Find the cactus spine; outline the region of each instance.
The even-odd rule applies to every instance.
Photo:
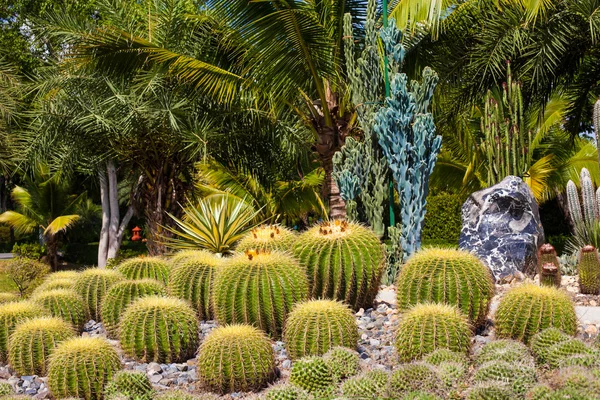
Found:
[[[600,259],[597,251],[592,245],[587,245],[581,249],[579,256],[578,263],[579,276],[580,292],[584,294],[592,294],[597,295],[600,291]]]
[[[153,279],[163,283],[165,285],[167,285],[169,277],[170,269],[169,265],[165,262],[158,258],[152,257],[137,257],[125,261],[118,265],[117,270],[127,278],[132,280],[149,279]]]
[[[116,271],[104,269],[92,268],[81,273],[75,281],[74,290],[83,298],[87,308],[88,313],[93,320],[100,321],[100,311],[101,303],[106,293],[111,286],[124,279],[123,275]]]
[[[356,351],[345,347],[337,346],[327,352],[323,357],[330,369],[336,381],[348,378],[357,374],[360,370],[359,355]]]
[[[1,304],[18,301],[20,300],[20,296],[14,293],[6,292],[0,292],[0,304]]]
[[[335,382],[334,378],[326,362],[320,357],[305,357],[294,362],[292,368],[290,376],[290,382],[312,394],[326,393],[331,389]]]
[[[235,250],[242,252],[249,250],[270,251],[290,251],[296,239],[296,234],[286,227],[278,225],[270,225],[266,224],[255,228],[243,237],[237,245]]]
[[[547,361],[548,350],[556,344],[570,339],[570,336],[564,333],[560,330],[554,327],[550,327],[541,331],[532,337],[530,344],[531,349],[535,357],[538,364],[545,364]]]
[[[476,358],[476,364],[481,365],[490,362],[495,362],[500,361],[515,364],[532,365],[534,364],[534,360],[527,347],[521,342],[508,339],[501,339],[489,343],[484,346]]]
[[[411,392],[417,391],[421,391],[432,394],[442,394],[444,390],[444,385],[441,379],[433,367],[424,363],[413,363],[403,365],[391,374],[389,382],[388,391],[392,398],[398,398]]]
[[[560,289],[561,281],[560,264],[555,250],[553,246],[549,244],[545,244],[540,247],[538,258],[538,272],[540,281],[540,285],[549,286],[554,286]]]
[[[65,289],[54,289],[56,290],[45,291],[37,293],[32,296],[31,301],[46,309],[55,317],[61,318],[72,324],[73,327],[80,331],[83,330],[83,326],[87,321],[86,306],[82,298],[78,294],[71,290]]]
[[[123,371],[118,371],[112,378],[105,388],[105,397],[108,398],[120,396],[121,397],[128,400],[151,400],[153,397],[154,391],[148,377],[145,372]]]
[[[567,200],[570,216],[575,227],[595,224],[599,220],[600,212],[599,203],[600,195],[600,187],[595,193],[593,182],[590,173],[586,168],[582,168],[580,175],[581,200],[576,186],[574,182],[570,180],[567,184]]]

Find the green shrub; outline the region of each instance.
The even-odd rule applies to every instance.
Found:
[[[500,382],[505,384],[510,388],[512,392],[518,395],[524,395],[527,390],[534,386],[537,381],[536,372],[535,368],[517,363],[511,363],[503,361],[489,361],[478,368],[474,375],[474,381],[478,383],[493,382]]]
[[[151,400],[153,397],[154,391],[148,377],[145,372],[129,371],[118,371],[112,378],[105,387],[105,397],[109,398],[113,396],[120,396],[129,400]]]
[[[265,393],[264,399],[269,400],[312,400],[312,397],[305,391],[300,388],[293,385],[287,384],[279,384],[269,388]]]
[[[10,335],[13,333],[18,324],[30,319],[47,315],[48,312],[34,303],[29,301],[21,301],[19,302],[13,302],[0,305],[0,361],[5,363],[8,359],[8,343]]]
[[[569,340],[570,336],[566,334],[557,328],[551,327],[545,329],[533,336],[530,342],[530,346],[538,364],[543,364],[547,363],[547,354],[549,349],[557,343]]]
[[[396,348],[401,361],[406,362],[419,359],[437,349],[444,348],[467,355],[470,345],[470,334],[471,330],[467,318],[455,307],[449,305],[432,303],[434,304],[421,304],[417,305],[403,315],[401,322],[396,335]]]
[[[570,339],[556,343],[550,347],[545,354],[545,358],[550,368],[558,368],[563,360],[574,355],[583,355],[592,353],[592,349],[588,347],[585,343],[577,339]]]
[[[421,391],[433,394],[442,394],[445,386],[440,377],[432,366],[424,363],[412,363],[402,365],[391,374],[388,387],[389,395],[393,398],[399,398],[411,392],[417,391]]]
[[[57,398],[73,397],[88,400],[102,399],[104,386],[111,380],[113,376],[121,367],[119,355],[109,342],[101,338],[79,337],[64,341],[57,346],[50,358],[48,366],[48,385],[53,396]]]
[[[108,290],[115,284],[124,279],[123,275],[116,271],[106,269],[92,268],[84,271],[78,276],[75,282],[74,289],[84,300],[89,316],[96,321],[100,320],[100,313],[101,303]]]
[[[343,395],[349,398],[370,399],[384,398],[387,393],[387,387],[390,374],[382,370],[371,370],[349,379],[342,383],[340,388]]]
[[[119,336],[123,350],[128,355],[141,362],[153,362],[163,363],[184,362],[194,356],[199,342],[198,333],[198,322],[194,311],[189,304],[180,299],[154,296],[149,296],[137,299],[127,307],[121,317],[119,324]]]
[[[153,279],[145,279],[143,280],[130,280],[118,282],[110,288],[103,299],[101,311],[101,318],[108,335],[112,337],[118,337],[118,326],[120,318],[127,307],[138,298],[155,295],[166,295],[166,290],[163,284]]]
[[[512,391],[508,385],[498,382],[490,382],[476,385],[468,391],[466,398],[468,400],[514,400],[515,395]]]
[[[213,391],[220,393],[260,390],[275,379],[275,367],[274,352],[269,340],[263,332],[254,327],[246,325],[232,325],[217,328],[210,333],[200,347],[198,354],[198,375],[203,384]]]
[[[433,365],[438,366],[442,363],[447,362],[454,362],[464,364],[468,364],[468,358],[464,352],[457,352],[450,350],[446,348],[439,348],[428,354],[423,357],[423,361],[429,364]]]
[[[14,293],[8,292],[0,292],[0,304],[1,304],[18,301],[22,298],[20,296]]]
[[[22,297],[31,294],[34,289],[41,284],[45,276],[50,273],[50,268],[48,265],[32,259],[18,257],[5,262],[4,271],[11,279],[14,282]]]
[[[82,331],[84,326],[87,321],[86,308],[84,301],[78,294],[71,290],[63,289],[56,289],[42,292],[37,292],[31,297],[31,301],[49,311],[52,316],[60,318],[72,324],[75,329]]]
[[[525,284],[509,291],[501,300],[495,315],[496,329],[496,335],[500,338],[511,338],[528,343],[532,336],[548,327],[556,327],[570,334],[574,334],[577,328],[577,320],[573,303],[567,294],[558,289],[546,286],[542,287],[532,284]]]
[[[18,325],[17,326],[9,339],[8,356],[11,367],[20,375],[33,375],[46,376],[48,358],[58,344],[63,341],[76,335],[71,325],[59,318],[51,317],[41,317],[28,320]]]
[[[11,251],[15,256],[20,257],[26,258],[34,260],[41,260],[47,253],[46,246],[43,246],[36,243],[23,243],[21,244],[15,243]]]
[[[322,357],[307,357],[297,360],[293,363],[289,382],[305,390],[310,393],[315,394],[324,393],[330,391],[335,383],[335,380],[330,369],[324,359]]]
[[[238,243],[235,250],[242,252],[249,250],[270,251],[287,251],[292,249],[296,239],[296,234],[288,228],[278,225],[270,225],[266,224],[255,228],[244,236]]]
[[[244,323],[254,325],[275,337],[280,336],[287,315],[296,302],[306,300],[308,293],[308,284],[304,269],[291,257],[283,253],[277,252],[268,253],[248,252],[248,254],[240,254],[229,259],[223,266],[219,268],[214,279],[213,292],[213,300],[216,319],[222,324]]]
[[[360,371],[359,354],[355,351],[345,347],[337,346],[326,352],[323,357],[330,369],[336,381],[348,378],[355,375]]]
[[[117,266],[117,270],[128,279],[134,280],[147,279],[153,279],[163,283],[166,286],[168,283],[170,271],[170,266],[164,261],[158,258],[152,257],[136,257],[138,258],[129,259],[124,261]]]
[[[434,195],[430,195],[427,199],[426,211],[423,227],[422,237],[424,240],[433,239],[438,239],[451,240],[457,243],[460,235],[462,225],[461,216],[461,210],[463,202],[462,196],[444,193]]]
[[[579,282],[580,292],[584,294],[592,294],[596,295],[600,293],[600,261],[597,250],[593,246],[589,245],[584,247],[580,250],[578,262]]]
[[[382,246],[377,235],[366,227],[344,221],[336,220],[315,226],[299,236],[293,251],[295,255],[307,270],[311,298],[325,298],[343,301],[356,310],[362,307],[367,308],[371,307],[379,287],[379,283],[385,267],[385,258]]]
[[[310,355],[320,355],[324,354],[334,347],[339,346],[347,347],[352,349],[356,348],[359,336],[356,321],[353,313],[345,304],[331,300],[313,300],[297,304],[290,314],[286,322],[283,338],[291,358],[295,359]]]
[[[180,259],[171,273],[168,288],[170,294],[188,301],[193,305],[197,312],[200,320],[209,320],[214,319],[211,297],[212,292],[211,290],[215,275],[218,269],[222,264],[223,260],[212,253],[205,251],[199,251]]]
[[[460,250],[431,248],[419,251],[405,264],[398,278],[397,285],[398,306],[400,310],[405,310],[417,304],[428,302],[444,303],[456,306],[471,320],[474,326],[478,326],[485,322],[491,301],[495,291],[495,286],[490,270],[474,255],[468,252]]]
[[[489,343],[484,346],[476,357],[476,363],[479,365],[492,361],[502,361],[510,363],[532,365],[534,360],[527,347],[521,342],[508,339],[501,339]]]

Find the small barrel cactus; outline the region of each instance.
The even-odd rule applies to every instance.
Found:
[[[332,300],[313,300],[297,304],[290,314],[286,322],[283,338],[291,358],[295,359],[310,355],[320,355],[324,354],[334,347],[339,346],[347,347],[352,349],[356,348],[359,336],[358,329],[354,315],[347,305]]]
[[[568,340],[562,341],[555,344],[548,349],[545,354],[545,360],[550,368],[559,368],[562,361],[574,355],[583,355],[592,353],[594,351],[579,339],[569,339]]]
[[[178,262],[178,265],[172,270],[170,275],[168,289],[171,295],[188,301],[193,305],[197,312],[200,320],[209,320],[214,318],[211,296],[211,291],[213,280],[218,268],[223,264],[222,259],[207,251],[197,251],[192,255]]]
[[[134,301],[142,297],[157,295],[166,295],[166,290],[163,284],[158,281],[151,279],[144,279],[142,280],[128,280],[119,282],[112,286],[106,294],[102,303],[101,314],[102,321],[107,332],[110,337],[117,337],[118,333],[118,324],[121,316],[126,308]]]
[[[523,395],[532,387],[536,384],[537,380],[535,368],[517,363],[511,363],[503,361],[489,361],[478,368],[474,375],[474,381],[478,383],[491,382],[502,382],[509,386],[512,392],[518,395]]]
[[[468,353],[470,346],[470,337],[471,329],[467,318],[456,307],[445,304],[437,304],[433,303],[417,305],[404,314],[396,336],[396,348],[401,361],[406,362],[419,359],[439,348],[444,348],[464,354]]]
[[[221,324],[243,323],[254,325],[275,337],[280,337],[284,322],[288,313],[297,302],[305,300],[308,294],[308,285],[305,271],[292,257],[280,252],[273,252],[269,253],[250,251],[245,254],[240,254],[229,259],[223,266],[219,268],[214,279],[213,292],[213,301],[216,318]]]
[[[436,395],[429,393],[421,391],[412,391],[414,392],[409,392],[402,397],[402,400],[442,400],[442,398]]]
[[[362,307],[366,309],[371,306],[378,290],[380,279],[384,269],[385,258],[382,246],[377,235],[367,228],[357,224],[338,220],[317,225],[299,236],[293,251],[295,255],[307,270],[311,297],[316,298],[326,298],[343,301],[356,310]]]
[[[464,352],[457,352],[450,350],[446,348],[439,348],[428,354],[423,357],[423,361],[429,364],[437,366],[444,362],[454,362],[464,364],[468,364],[468,358]]]
[[[183,262],[187,261],[187,259],[192,258],[198,255],[202,255],[206,250],[183,250],[177,252],[171,256],[168,260],[168,262],[172,269],[178,267]]]
[[[458,307],[470,320],[474,327],[478,326],[485,322],[491,301],[495,291],[494,281],[490,270],[474,255],[465,251],[453,249],[440,249],[432,248],[419,251],[404,265],[397,281],[397,287],[398,305],[400,310],[405,310],[417,304],[430,302],[450,304]]]
[[[558,289],[546,286],[542,287],[532,284],[525,284],[509,291],[501,300],[495,315],[496,329],[497,336],[501,338],[511,338],[528,343],[532,336],[544,329],[553,326],[558,328],[569,334],[574,334],[577,328],[577,320],[573,303],[567,294]]]
[[[576,394],[576,396],[568,397],[562,397],[560,398],[585,399],[596,399],[600,398],[600,378],[597,371],[590,370],[583,367],[570,367],[559,370],[553,381],[557,386],[568,393]]]
[[[170,267],[168,263],[156,257],[138,257],[130,259],[124,261],[117,266],[117,270],[127,278],[132,280],[153,279],[163,283],[166,286],[168,283],[170,271]]]
[[[289,382],[313,394],[324,393],[329,392],[335,383],[335,380],[330,369],[325,361],[322,357],[316,357],[307,357],[297,360],[293,363]]]
[[[83,330],[84,325],[88,320],[86,312],[86,306],[81,296],[72,290],[68,289],[56,289],[37,293],[31,297],[31,301],[39,305],[49,311],[52,316],[60,318],[72,324],[73,327],[79,331]]]
[[[372,399],[385,398],[387,393],[387,388],[389,377],[389,373],[382,370],[371,370],[349,379],[342,383],[340,388],[343,395],[352,399],[356,398],[359,399],[363,398],[368,399]]]
[[[212,394],[208,393],[204,393],[199,395],[193,395],[188,392],[181,390],[169,390],[160,393],[153,397],[156,400],[220,400],[222,397]]]
[[[589,245],[581,249],[578,260],[578,265],[580,292],[584,294],[592,294],[596,295],[600,293],[600,261],[597,250],[593,246]]]
[[[533,357],[530,353],[529,349],[521,342],[508,339],[503,339],[490,342],[483,347],[476,357],[476,363],[479,365],[492,361],[501,361],[518,364],[533,365],[534,363]]]
[[[79,275],[79,271],[70,270],[66,270],[64,271],[59,271],[48,274],[44,279],[44,282],[49,282],[51,281],[67,279],[68,280],[75,281]]]
[[[432,366],[424,363],[419,362],[417,363],[405,364],[401,366],[391,374],[388,387],[389,395],[393,398],[398,398],[411,392],[417,391],[421,391],[433,394],[442,394],[445,388],[445,384]]]
[[[121,367],[119,355],[110,343],[102,338],[80,337],[64,341],[57,346],[50,357],[48,368],[48,387],[55,398],[63,398],[72,397],[90,400],[102,399],[104,387]]]
[[[211,390],[218,393],[223,393],[259,390],[265,387],[276,378],[274,352],[269,339],[263,332],[253,326],[245,325],[230,325],[217,328],[210,333],[200,347],[198,354],[198,374],[203,384]]]
[[[106,269],[92,268],[86,270],[79,275],[75,282],[74,289],[83,299],[86,305],[89,316],[96,321],[100,320],[100,311],[101,303],[106,293],[111,286],[124,279],[123,275],[116,271]]]
[[[540,285],[547,286],[554,286],[559,288],[561,284],[560,264],[555,249],[551,244],[545,244],[540,247],[538,258],[538,272],[540,281]]]
[[[288,384],[279,384],[271,387],[266,391],[264,396],[265,400],[313,400],[312,396],[302,389],[296,386]]]
[[[7,396],[15,394],[15,393],[14,389],[12,385],[6,382],[0,382],[0,396],[3,400],[5,396]]]
[[[477,384],[467,392],[466,399],[469,400],[512,400],[516,397],[508,385],[500,382],[487,382],[485,383]]]
[[[575,354],[562,358],[559,362],[559,368],[576,367],[576,366],[596,369],[600,368],[600,353],[597,351],[590,351],[592,352],[581,354]]]
[[[570,336],[566,334],[557,328],[551,327],[546,329],[545,329],[533,336],[530,342],[530,346],[533,353],[538,364],[543,364],[547,363],[547,354],[549,349],[557,343],[569,340]]]
[[[45,292],[58,289],[74,290],[75,280],[74,278],[65,278],[63,279],[59,279],[45,280],[40,286],[36,287],[32,293],[33,296],[41,292]]]
[[[348,378],[357,374],[360,370],[360,366],[359,362],[360,358],[358,352],[345,347],[337,346],[326,352],[323,357],[330,369],[336,381]]]
[[[19,301],[21,297],[14,293],[8,292],[0,292],[0,304]]]
[[[72,326],[60,318],[50,317],[41,317],[28,320],[18,325],[9,340],[9,362],[12,368],[21,375],[33,375],[46,376],[47,368],[47,362],[49,357],[59,343],[75,336],[75,332]]]
[[[445,384],[447,388],[456,388],[460,382],[464,380],[467,375],[468,369],[468,364],[457,362],[449,361],[445,361],[440,363],[436,366],[436,370],[440,378]]]
[[[292,249],[296,239],[296,234],[288,228],[277,225],[270,225],[266,224],[255,228],[241,239],[236,246],[236,250],[243,252],[250,250],[281,251],[288,251]]]
[[[19,302],[11,302],[0,305],[0,361],[5,363],[8,359],[8,344],[10,335],[13,333],[17,325],[29,319],[48,315],[48,311],[33,302],[27,301],[21,301]]]
[[[110,398],[114,396],[118,396],[130,400],[151,400],[153,397],[154,391],[152,386],[146,373],[137,371],[118,371],[112,378],[105,387],[105,397]]]
[[[198,322],[194,311],[189,304],[180,299],[155,296],[150,296],[137,299],[127,307],[121,317],[119,324],[119,336],[123,350],[128,355],[142,362],[152,362],[165,363],[184,362],[193,357],[196,351],[199,342],[198,333]]]

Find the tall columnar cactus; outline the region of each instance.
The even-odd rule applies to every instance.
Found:
[[[560,287],[561,281],[560,264],[554,247],[550,244],[545,244],[540,247],[538,257],[538,272],[541,285]]]
[[[30,319],[47,315],[48,311],[33,302],[27,301],[22,301],[18,302],[11,302],[0,305],[0,362],[6,363],[8,356],[8,343],[10,335],[13,333],[17,325],[25,321]]]
[[[333,163],[334,167],[333,176],[340,190],[340,196],[344,199],[346,206],[347,218],[352,221],[358,221],[358,212],[356,200],[362,189],[366,180],[367,171],[365,171],[365,158],[369,156],[364,152],[363,144],[351,138],[347,138],[345,144],[342,149],[334,154]]]
[[[201,382],[211,390],[218,393],[258,391],[274,380],[276,376],[274,353],[271,343],[264,333],[257,328],[247,325],[231,325],[217,328],[210,333],[202,344],[198,352],[198,374]]]
[[[584,294],[592,294],[596,295],[600,293],[600,259],[597,251],[593,246],[589,245],[582,248],[579,254],[578,265],[580,292]]]
[[[595,193],[593,182],[590,173],[586,168],[582,168],[580,175],[581,197],[581,202],[579,193],[574,182],[570,180],[567,184],[567,199],[569,211],[572,221],[575,226],[583,224],[593,224],[599,220],[600,210],[599,206],[600,202],[600,187]]]
[[[266,224],[255,228],[244,236],[238,243],[235,250],[242,252],[249,250],[270,251],[287,251],[291,250],[296,239],[296,234],[291,230],[283,226]]]
[[[198,323],[195,312],[190,305],[181,299],[155,296],[149,296],[137,299],[126,308],[119,322],[119,336],[123,350],[128,355],[142,362],[156,362],[163,363],[184,362],[193,357],[197,349],[199,340],[198,335]]]
[[[133,302],[142,297],[157,295],[166,295],[166,290],[163,284],[153,279],[145,279],[141,280],[129,280],[118,282],[110,288],[103,299],[101,311],[101,318],[108,335],[116,338],[118,335],[118,325],[121,317],[126,308]]]
[[[344,304],[329,300],[312,300],[307,302],[298,304],[291,312],[286,322],[283,338],[291,358],[295,359],[311,355],[320,355],[324,354],[337,345],[354,349],[357,345],[358,337],[358,329],[355,318],[351,310]]]
[[[488,268],[475,256],[465,251],[450,249],[432,249],[418,251],[404,266],[398,278],[397,285],[398,306],[400,310],[406,310],[419,303],[433,302],[450,304],[458,307],[471,321],[474,327],[479,326],[485,322],[495,289],[493,278]]]
[[[384,267],[385,256],[378,237],[369,229],[361,225],[345,221],[336,220],[331,222],[326,222],[311,228],[300,236],[294,249],[294,254],[305,268],[308,275],[311,296],[315,298],[326,298],[344,301],[356,310],[371,307],[377,292]]]
[[[167,285],[169,279],[170,267],[166,262],[158,258],[152,257],[138,257],[136,258],[128,259],[118,265],[116,269],[128,279],[136,280],[143,279],[153,279],[163,283],[163,284]]]
[[[154,393],[154,391],[149,379],[145,372],[137,371],[118,371],[112,378],[105,388],[105,398],[118,397],[128,400],[152,400]]]
[[[97,322],[100,318],[100,313],[101,303],[106,293],[111,286],[124,279],[123,275],[117,271],[97,268],[92,268],[86,270],[79,275],[75,282],[74,289],[83,299],[86,305],[89,316]]]
[[[296,302],[306,300],[308,293],[308,284],[304,270],[295,259],[285,253],[248,251],[244,254],[240,254],[229,259],[223,266],[219,268],[214,279],[213,292],[213,301],[216,319],[222,324],[243,323],[254,325],[264,330],[275,338],[280,336],[286,316]]]
[[[41,317],[29,320],[22,323],[17,326],[9,341],[9,361],[12,368],[20,375],[33,375],[46,376],[48,359],[51,354],[59,343],[76,335],[71,325],[59,318],[51,317]]]
[[[553,326],[573,335],[577,327],[577,319],[573,303],[567,294],[558,289],[546,286],[542,287],[532,284],[525,284],[509,291],[501,300],[495,315],[496,329],[497,336],[501,338],[511,338],[528,343],[532,336],[546,328]]]
[[[421,359],[425,355],[430,353],[439,348],[443,348],[462,353],[467,354],[470,347],[470,337],[471,329],[467,317],[460,312],[456,307],[444,304],[431,303],[417,305],[404,314],[396,335],[396,347],[400,360],[404,362]]]
[[[218,270],[223,263],[223,259],[218,257],[214,254],[207,251],[202,251],[181,261],[171,272],[168,288],[170,295],[189,301],[194,307],[198,314],[199,320],[209,320],[214,318],[212,299],[211,298],[214,278]]]
[[[50,358],[48,366],[48,385],[52,394],[56,398],[82,398],[86,400],[98,400],[103,399],[104,387],[121,367],[121,362],[118,354],[111,344],[103,338],[78,337],[61,342],[55,349]]]
[[[83,330],[83,326],[88,320],[86,310],[86,306],[81,296],[76,293],[72,290],[64,289],[56,289],[40,292],[35,294],[31,297],[31,301],[48,310],[52,316],[61,318],[72,324],[73,327],[79,331]]]

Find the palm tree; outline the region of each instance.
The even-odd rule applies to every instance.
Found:
[[[12,191],[12,198],[17,207],[17,211],[7,211],[0,215],[0,223],[5,223],[12,227],[18,234],[31,234],[39,232],[41,238],[47,246],[48,261],[52,269],[56,270],[58,263],[58,250],[60,235],[79,221],[81,217],[78,212],[78,207],[85,203],[85,194],[77,195],[71,194],[70,185],[57,173],[52,173],[47,164],[39,163],[33,168],[32,177],[25,175],[26,187],[16,186]]]

